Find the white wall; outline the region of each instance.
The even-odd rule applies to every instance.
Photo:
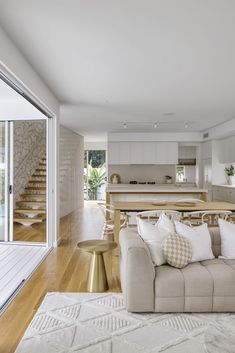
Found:
[[[95,142],[96,141],[92,142],[86,142],[85,140],[84,145],[84,149],[87,150],[107,150],[107,142],[103,142],[99,141]]]
[[[78,208],[83,206],[84,202],[83,197],[83,176],[84,154],[84,142],[83,137],[68,129],[60,125],[60,177],[60,216],[62,217],[72,212]]]

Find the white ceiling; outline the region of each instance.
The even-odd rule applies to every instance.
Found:
[[[184,120],[189,122],[189,131],[200,131],[235,117],[235,1],[229,0],[71,0],[0,0],[0,23],[43,79],[63,104],[62,111],[62,123],[85,135],[87,139],[102,139],[108,131],[122,131],[123,121],[140,123],[128,125],[128,131],[152,131],[152,122],[161,121],[158,131],[184,131]],[[175,113],[169,116],[164,113]]]

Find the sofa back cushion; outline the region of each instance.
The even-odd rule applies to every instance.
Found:
[[[221,256],[221,240],[220,236],[219,227],[210,227],[208,228],[211,236],[212,248],[213,253],[215,257]]]

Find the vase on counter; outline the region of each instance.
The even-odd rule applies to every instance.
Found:
[[[231,185],[235,185],[235,176],[227,176],[228,184]]]

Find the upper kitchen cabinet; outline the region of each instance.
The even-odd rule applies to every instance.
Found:
[[[108,164],[130,164],[130,144],[127,142],[110,142],[108,145]]]
[[[109,142],[108,147],[108,164],[171,164],[178,164],[178,143],[174,142]]]
[[[155,164],[178,164],[178,143],[176,142],[157,142],[156,145],[156,157]]]
[[[141,145],[143,145],[143,164],[155,164],[156,162],[156,152],[155,143],[153,142],[145,142]]]
[[[121,142],[123,143],[119,143],[119,164],[130,164],[130,144],[127,142]]]
[[[235,136],[231,136],[233,137],[230,137],[220,140],[220,144],[219,159],[220,163],[226,164],[227,163],[234,163],[235,161]]]
[[[119,149],[119,143],[117,142],[110,142],[112,143],[108,143],[108,164],[120,164],[120,160],[119,158],[120,154]]]
[[[196,157],[196,146],[179,146],[179,159],[195,159]]]
[[[130,142],[130,160],[129,164],[143,164],[143,145],[142,143],[134,142]]]

